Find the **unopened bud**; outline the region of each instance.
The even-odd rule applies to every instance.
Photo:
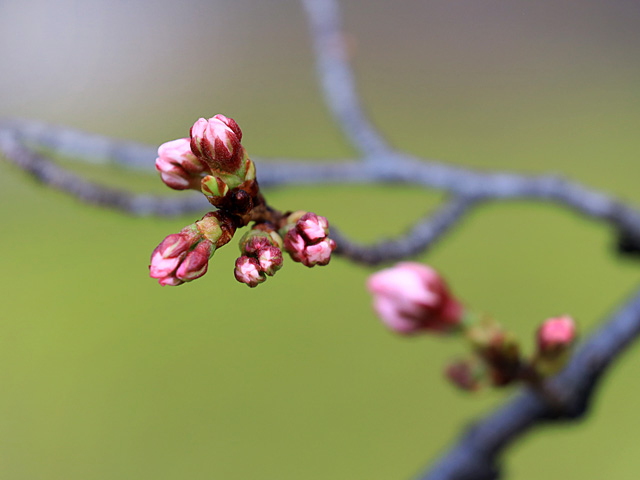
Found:
[[[168,236],[156,247],[152,253],[149,268],[149,273],[152,278],[156,278],[161,285],[179,285],[184,282],[176,277],[175,273],[191,248],[197,240],[187,234],[179,233],[181,234],[172,234]]]
[[[272,276],[282,267],[283,261],[282,251],[278,248],[273,246],[262,248],[258,253],[257,258],[261,270],[267,275]]]
[[[199,189],[201,175],[205,169],[205,165],[191,152],[189,139],[183,138],[164,143],[158,148],[158,156],[156,160],[156,169],[160,172],[163,182],[171,188],[178,190],[191,189]]]
[[[229,192],[229,188],[227,184],[219,177],[208,175],[201,179],[201,191],[208,197],[224,197]]]
[[[429,266],[412,262],[402,262],[392,267],[378,272],[370,276],[367,285],[374,298],[374,308],[386,326],[397,333],[409,335],[425,331],[442,333],[455,332],[460,329],[464,310],[461,304],[450,292],[445,280],[439,273]]]
[[[224,172],[233,173],[240,169],[243,165],[244,156],[243,149],[240,143],[242,133],[236,122],[222,115],[217,115],[209,119],[200,118],[192,127],[190,132],[191,140],[190,145],[193,153],[208,164],[214,170],[219,170]]]
[[[538,348],[540,352],[551,353],[562,351],[570,347],[573,343],[576,337],[577,330],[575,322],[571,316],[561,316],[560,317],[550,318],[543,323],[538,330],[537,337]]]
[[[534,357],[532,364],[536,372],[543,377],[553,375],[563,368],[569,358],[572,346],[577,336],[577,329],[575,321],[569,316],[562,316],[547,319],[539,328],[537,334],[537,351]]]
[[[251,288],[255,287],[266,280],[265,274],[261,271],[259,263],[256,259],[245,256],[241,256],[236,260],[234,273],[235,277],[239,282],[247,284]]]
[[[201,277],[207,272],[209,258],[213,255],[215,248],[211,242],[205,239],[204,239],[192,250],[188,252],[180,265],[177,269],[175,276],[182,281],[191,281]]]
[[[456,386],[462,390],[469,391],[477,391],[481,386],[487,375],[486,366],[476,357],[469,359],[459,360],[452,363],[445,369],[445,376]]]
[[[287,218],[287,224],[281,231],[284,236],[284,247],[290,255],[293,260],[302,263],[308,267],[312,267],[316,265],[327,265],[331,258],[331,253],[336,247],[336,242],[328,237],[329,228],[327,219],[310,212],[297,211],[291,214]]]

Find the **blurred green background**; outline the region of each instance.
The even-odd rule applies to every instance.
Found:
[[[444,363],[464,350],[456,341],[428,338],[405,339],[392,336],[374,316],[363,284],[371,270],[335,258],[329,267],[310,270],[291,264],[254,291],[233,280],[234,246],[219,251],[205,278],[180,288],[161,288],[147,276],[148,255],[159,241],[199,216],[170,219],[135,218],[84,205],[61,193],[43,188],[8,163],[0,161],[0,198],[2,269],[0,280],[0,478],[11,480],[246,479],[365,480],[410,479],[455,440],[464,425],[503,402],[513,391],[460,394],[440,378]],[[413,153],[465,166],[560,173],[640,204],[640,134],[640,4],[634,0],[509,2],[491,1],[428,2],[348,0],[343,11],[359,85],[369,113],[394,145]],[[0,115],[36,119],[154,145],[185,135],[195,118],[221,113],[234,117],[243,128],[246,147],[252,155],[305,158],[346,157],[354,154],[325,110],[316,82],[305,17],[295,1],[157,1],[0,1]],[[567,312],[577,317],[585,333],[639,285],[639,263],[615,256],[611,229],[550,205],[515,202],[482,206],[445,240],[419,259],[439,268],[468,305],[498,317],[530,343],[535,326],[546,317]],[[512,447],[505,461],[509,479],[635,478],[640,467],[639,352],[634,347],[606,378],[588,421],[577,425],[539,429]],[[267,196],[275,207],[316,210],[356,239],[369,241],[398,233],[443,199],[440,193],[402,187],[327,187],[272,189]],[[165,192],[156,176],[80,165],[77,169],[91,178],[144,191]]]

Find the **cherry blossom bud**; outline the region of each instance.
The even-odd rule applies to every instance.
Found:
[[[183,138],[164,143],[158,148],[158,157],[156,160],[156,169],[160,172],[163,182],[171,188],[178,190],[191,189],[200,190],[200,178],[205,169],[205,165],[191,152],[189,139]]]
[[[267,276],[272,276],[282,267],[283,261],[282,251],[277,247],[269,246],[258,251],[257,259],[261,269]]]
[[[187,234],[172,234],[166,237],[154,250],[151,255],[150,272],[150,277],[158,279],[161,285],[178,285],[184,282],[175,276],[176,271],[192,246],[192,240]]]
[[[571,316],[561,316],[560,317],[550,318],[543,323],[538,330],[537,337],[538,348],[541,353],[555,353],[565,350],[572,345],[576,337],[577,330],[575,322]]]
[[[200,118],[192,127],[190,132],[191,140],[190,145],[193,153],[208,164],[213,170],[234,173],[244,166],[245,155],[240,142],[242,133],[236,122],[222,115],[216,115],[209,119]]]
[[[308,267],[312,267],[316,265],[327,265],[331,258],[331,253],[336,247],[336,242],[328,237],[329,227],[327,218],[316,215],[315,213],[298,211],[291,214],[287,219],[287,224],[280,233],[284,233],[284,247],[294,261],[302,263]]]
[[[443,278],[432,268],[421,264],[410,262],[402,262],[393,267],[378,272],[370,276],[367,284],[369,291],[374,295],[374,308],[388,328],[398,333],[409,335],[419,333],[420,331],[449,332],[457,330],[461,325],[464,310],[461,304],[452,296]]]
[[[319,216],[312,212],[308,212],[297,221],[296,224],[298,230],[303,237],[310,242],[313,242],[324,239],[329,234],[328,222],[325,217]]]
[[[215,248],[213,244],[207,240],[203,240],[192,250],[188,252],[177,269],[175,275],[178,279],[186,282],[194,280],[204,275],[207,271],[209,258],[213,255]]]
[[[261,271],[259,263],[256,259],[245,256],[241,256],[236,260],[234,273],[235,277],[239,282],[247,284],[251,288],[255,287],[266,280],[265,273]]]

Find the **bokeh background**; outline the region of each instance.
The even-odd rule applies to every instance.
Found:
[[[232,279],[233,245],[216,253],[207,277],[180,288],[162,288],[146,276],[149,253],[164,236],[197,219],[197,214],[171,219],[135,218],[83,204],[59,192],[43,188],[6,162],[0,162],[1,271],[0,286],[0,478],[11,480],[268,479],[411,479],[455,439],[464,425],[503,402],[513,391],[462,394],[443,382],[440,372],[447,360],[464,352],[457,341],[428,338],[402,339],[388,333],[372,313],[364,282],[372,270],[335,258],[329,267],[310,270],[292,264],[252,291]],[[560,173],[640,204],[640,86],[640,4],[636,0],[505,2],[499,0],[439,2],[344,0],[343,5],[357,79],[368,111],[393,144],[410,152],[464,166]],[[4,0],[0,2],[0,115],[41,120],[120,138],[156,144],[185,135],[194,119],[223,112],[241,124],[250,154],[314,159],[354,154],[325,109],[317,85],[305,16],[295,0],[277,1]],[[587,332],[638,286],[640,264],[614,254],[615,234],[608,228],[551,205],[515,202],[482,206],[444,241],[418,259],[437,266],[466,303],[507,323],[530,345],[535,325],[548,316],[570,312]],[[639,352],[633,347],[606,378],[588,421],[576,425],[541,428],[513,446],[504,462],[510,479],[636,478],[640,467]],[[368,241],[398,233],[440,202],[442,194],[397,186],[321,186],[270,190],[267,197],[277,207],[318,211],[356,239]],[[61,161],[90,178],[140,191],[165,192],[156,176]]]

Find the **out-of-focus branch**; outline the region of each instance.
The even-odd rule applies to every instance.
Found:
[[[627,303],[614,314],[579,348],[565,370],[547,382],[547,387],[553,398],[532,390],[526,390],[490,415],[469,428],[456,445],[431,467],[420,479],[425,480],[489,480],[499,478],[499,455],[512,443],[531,428],[545,423],[578,420],[586,414],[599,380],[613,361],[640,335],[640,290]]]
[[[381,135],[373,126],[365,114],[356,90],[354,76],[349,62],[347,40],[342,28],[339,5],[337,0],[302,0],[310,24],[318,74],[326,102],[335,118],[351,142],[367,160],[375,161],[378,153],[389,149]]]
[[[407,233],[395,239],[383,240],[371,245],[362,245],[351,241],[332,228],[332,235],[338,246],[335,253],[346,257],[355,262],[371,265],[377,265],[381,263],[404,259],[424,252],[461,220],[464,215],[477,201],[470,197],[455,197],[447,202],[436,211],[427,215],[410,229]]]
[[[14,164],[24,170],[43,183],[70,194],[88,204],[108,207],[126,213],[137,215],[147,215],[174,216],[203,209],[207,204],[205,199],[200,195],[186,195],[181,198],[173,198],[153,195],[137,194],[122,190],[109,187],[91,182],[57,165],[45,157],[22,145],[18,140],[5,131],[0,133],[0,151]]]

